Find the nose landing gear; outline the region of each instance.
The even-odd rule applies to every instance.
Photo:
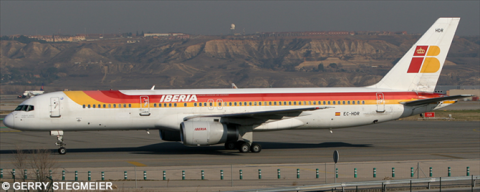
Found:
[[[65,146],[67,145],[63,142],[63,131],[61,130],[53,130],[55,131],[50,131],[50,135],[52,136],[56,136],[57,138],[57,142],[55,144],[56,146],[60,146],[59,150],[58,148],[58,153],[61,155],[65,155],[67,150],[66,150]]]

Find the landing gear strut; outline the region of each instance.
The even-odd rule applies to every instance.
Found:
[[[66,148],[63,146],[67,145],[63,142],[63,135],[58,135],[57,138],[57,142],[54,144],[61,147],[58,149],[58,153],[62,155],[66,154]]]
[[[59,147],[58,152],[61,156],[62,155],[66,154],[66,150],[65,146],[67,145],[63,142],[63,131],[61,130],[54,130],[50,131],[50,133],[51,136],[56,136],[57,138],[57,142],[54,144],[61,147],[60,148]]]

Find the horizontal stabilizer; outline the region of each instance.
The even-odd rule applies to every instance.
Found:
[[[447,100],[451,100],[460,98],[471,97],[475,95],[466,94],[462,94],[462,95],[449,96],[434,98],[424,99],[407,102],[401,102],[406,106],[412,106],[428,104],[437,102]]]

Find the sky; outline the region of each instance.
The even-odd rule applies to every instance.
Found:
[[[462,17],[456,35],[465,36],[480,35],[480,1],[476,0],[468,1],[346,1],[260,1],[253,0],[247,1],[136,1],[99,0],[93,1],[26,1],[0,0],[0,35],[11,35],[15,34],[30,35],[49,35],[58,33],[65,34],[97,33],[152,32],[181,32],[190,34],[213,35],[229,34],[231,23],[236,24],[236,32],[251,34],[257,32],[316,31],[406,31],[410,33],[423,33],[431,26],[438,17]]]

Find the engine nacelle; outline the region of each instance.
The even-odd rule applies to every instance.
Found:
[[[214,144],[224,143],[228,141],[237,141],[239,136],[238,132],[235,126],[232,126],[218,122],[214,121],[186,121],[181,124],[180,136],[182,141],[184,145],[191,146],[213,145]]]
[[[165,141],[181,141],[180,135],[180,131],[175,131],[163,130],[159,130],[160,138]]]

